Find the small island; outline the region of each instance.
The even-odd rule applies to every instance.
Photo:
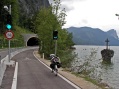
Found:
[[[111,59],[114,55],[114,51],[108,48],[108,44],[109,42],[108,37],[105,42],[106,42],[106,49],[103,49],[101,52],[102,57],[103,61],[107,62],[111,62]]]

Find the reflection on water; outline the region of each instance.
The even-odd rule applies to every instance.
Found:
[[[79,58],[78,60],[85,60],[86,58],[90,56],[93,49],[97,50],[96,51],[96,54],[94,59],[92,60],[95,60],[91,63],[94,65],[96,65],[100,66],[100,69],[97,70],[101,71],[101,74],[102,82],[108,83],[109,85],[115,89],[119,89],[119,46],[110,46],[110,49],[114,50],[114,55],[112,59],[110,65],[108,62],[107,64],[102,62],[101,55],[101,50],[105,49],[105,46],[87,46],[75,45],[76,49],[75,51],[78,55],[78,59]]]

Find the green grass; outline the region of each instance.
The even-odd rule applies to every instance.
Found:
[[[18,27],[20,26],[15,26],[14,29],[15,27],[15,31],[13,32],[18,33],[24,34],[31,33],[33,33],[24,28]]]
[[[85,80],[90,82],[97,86],[98,86],[102,89],[106,89],[108,88],[104,88],[106,87],[105,84],[99,84],[96,80],[92,79],[89,77],[83,74],[79,74],[75,72],[73,72],[71,73],[78,77],[84,78]],[[108,89],[113,89],[114,88],[110,88]]]

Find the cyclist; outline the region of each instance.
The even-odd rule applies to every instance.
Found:
[[[55,66],[56,64],[59,69],[61,66],[61,62],[59,57],[55,56],[54,55],[51,59],[51,63],[50,66],[52,69],[52,73],[55,68]]]

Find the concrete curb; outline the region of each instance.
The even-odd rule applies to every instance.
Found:
[[[4,78],[4,73],[6,69],[6,64],[5,66],[4,62],[6,58],[6,57],[2,59],[0,65],[0,87],[1,87],[3,76]]]
[[[1,86],[4,74],[4,73],[6,69],[7,64],[10,65],[14,65],[16,63],[13,61],[10,63],[8,63],[8,55],[5,55],[7,56],[0,61],[1,62],[0,65],[0,86]],[[37,47],[31,47],[27,48],[19,49],[16,51],[11,53],[10,59],[19,53],[27,50],[39,48]],[[17,82],[17,81],[16,80],[16,82]],[[15,89],[15,88],[14,87],[14,89]]]
[[[14,74],[13,81],[11,89],[17,89],[17,80],[18,68],[18,62],[16,62],[15,70]]]
[[[58,70],[60,74],[71,82],[75,84],[77,86],[82,89],[101,89],[101,88],[88,81],[87,81],[83,78],[76,76],[70,72],[69,71],[65,71],[63,68],[59,68],[59,70]],[[36,50],[34,53],[36,57],[42,61],[42,62],[48,66],[50,66],[50,62],[51,64],[50,60],[48,60],[41,58],[41,54],[40,56]],[[51,69],[51,68],[50,67],[50,69]],[[76,87],[76,89],[77,89],[77,88]]]
[[[83,89],[79,86],[78,86],[74,83],[62,75],[63,74],[58,73],[59,78],[60,77],[68,83],[77,89]],[[50,70],[51,70],[51,69],[48,64],[47,64],[38,58],[35,54],[35,52],[33,52],[33,54],[38,61],[40,62]]]

